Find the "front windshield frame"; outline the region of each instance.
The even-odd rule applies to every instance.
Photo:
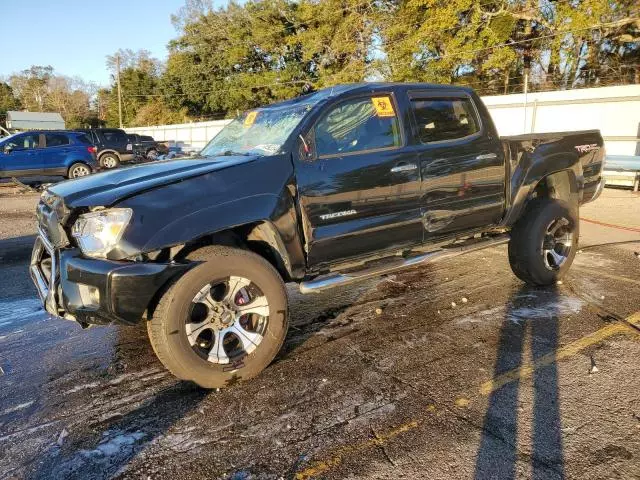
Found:
[[[6,136],[0,137],[0,146],[1,146],[9,140],[16,137],[19,133],[13,133],[11,134]]]
[[[246,155],[273,156],[284,152],[289,140],[315,106],[315,102],[307,102],[293,105],[282,105],[260,108],[247,111],[227,124],[219,133],[215,135],[201,151],[200,155],[204,157],[232,155]],[[280,116],[285,121],[287,116],[291,117],[291,124],[272,125],[262,132],[267,134],[261,136],[258,127],[265,126],[264,122]],[[251,142],[247,144],[247,135],[251,136]],[[245,141],[241,144],[237,141],[241,138]]]

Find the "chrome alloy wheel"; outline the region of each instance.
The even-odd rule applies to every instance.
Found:
[[[193,298],[189,315],[185,325],[187,338],[193,350],[202,358],[215,364],[227,364],[253,352],[262,342],[269,315],[269,305],[266,297],[258,287],[249,280],[242,277],[231,276],[227,278],[207,284]]]
[[[545,265],[548,270],[558,270],[567,260],[573,247],[574,234],[570,226],[569,220],[565,218],[554,219],[548,226],[542,244],[542,251]]]
[[[117,163],[117,162],[116,158],[110,155],[107,155],[103,160],[103,166],[106,168],[111,169],[116,167]]]
[[[91,172],[89,168],[83,165],[78,165],[74,168],[73,169],[72,174],[72,178],[77,178],[86,176],[90,174]]]

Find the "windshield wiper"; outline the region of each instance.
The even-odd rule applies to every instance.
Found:
[[[226,150],[221,153],[217,155],[224,156],[251,156],[254,155],[248,152],[238,152],[231,150]]]

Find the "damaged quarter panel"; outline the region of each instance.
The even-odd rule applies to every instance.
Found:
[[[511,171],[509,205],[503,224],[512,225],[520,216],[525,206],[541,180],[558,172],[568,172],[570,185],[570,197],[564,200],[574,200],[578,203],[584,203],[592,200],[600,182],[604,155],[603,141],[598,130],[578,132],[538,133],[500,138],[510,153],[510,167]],[[591,145],[588,151],[580,148],[583,144]]]
[[[298,230],[298,221],[292,194],[296,190],[291,186],[293,170],[289,154],[266,157],[259,157],[240,168],[226,168],[165,186],[140,193],[117,203],[117,207],[132,208],[133,218],[121,241],[119,256],[123,258],[193,241],[211,234],[234,227],[259,222],[267,222],[272,244],[285,249],[279,252],[292,278],[303,275],[305,262],[302,250],[302,242]]]

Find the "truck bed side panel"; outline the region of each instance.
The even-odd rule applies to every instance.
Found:
[[[501,138],[506,148],[510,153],[510,169],[511,173],[508,209],[503,224],[512,225],[519,217],[526,203],[540,181],[551,174],[566,170],[572,178],[573,185],[571,193],[576,195],[577,201],[581,204],[592,200],[596,194],[601,179],[605,153],[603,140],[598,129],[588,131],[574,132],[540,133],[506,137]]]

